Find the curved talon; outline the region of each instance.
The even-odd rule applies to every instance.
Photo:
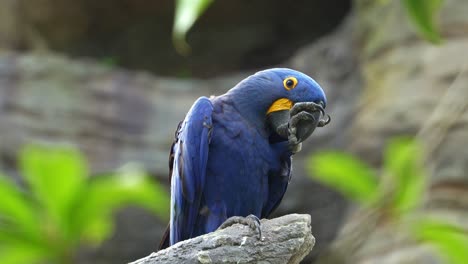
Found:
[[[323,116],[325,116],[325,112],[322,106],[320,104],[319,106],[319,110]]]
[[[256,229],[256,232],[257,230],[259,236],[258,237],[259,240],[262,241],[264,240],[264,237],[262,235],[262,231],[260,219],[256,216],[252,214],[250,214],[245,218],[253,220],[254,226],[249,225],[252,229]]]
[[[235,224],[241,224],[246,225],[252,229],[252,230],[257,231],[259,235],[258,239],[262,241],[265,239],[262,236],[262,232],[260,219],[256,216],[252,214],[251,214],[246,217],[236,216],[234,216],[229,218],[223,223],[218,227],[218,230],[224,229]]]
[[[330,123],[331,119],[330,115],[327,114],[327,119],[325,120],[323,119],[319,120],[318,125],[316,126],[320,127],[323,127],[328,124]]]
[[[325,113],[323,106],[320,104],[314,104],[315,107],[318,108],[318,109],[324,117]]]

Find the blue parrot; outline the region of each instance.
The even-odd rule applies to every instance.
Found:
[[[230,218],[237,219],[248,216],[255,219],[259,225],[258,218],[266,218],[275,210],[281,201],[286,190],[291,176],[291,156],[300,150],[301,144],[316,128],[328,124],[330,117],[323,119],[326,100],[324,92],[317,82],[303,73],[288,68],[275,68],[258,72],[242,81],[223,95],[199,98],[193,105],[177,129],[169,160],[171,184],[171,214],[168,229],[160,245],[160,250],[178,242],[184,240],[214,231]]]

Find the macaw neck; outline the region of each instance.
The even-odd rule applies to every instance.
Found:
[[[233,89],[228,92],[225,96],[230,100],[241,116],[247,120],[249,124],[259,129],[266,130],[266,114],[268,109],[272,103],[274,99],[268,99],[269,96],[264,93],[259,89],[245,89],[245,86],[243,90],[237,89]]]

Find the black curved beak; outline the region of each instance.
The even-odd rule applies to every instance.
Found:
[[[288,139],[291,128],[295,128],[297,138],[299,142],[302,142],[308,138],[314,131],[318,127],[322,127],[326,125],[331,121],[330,116],[325,114],[323,107],[323,105],[310,102],[305,103],[297,103],[289,110],[284,110],[272,112],[267,115],[267,121],[272,129],[280,136],[284,139]],[[326,120],[322,118],[326,116]]]

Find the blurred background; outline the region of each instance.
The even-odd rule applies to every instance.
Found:
[[[2,263],[122,263],[138,259],[155,251],[168,221],[169,207],[168,155],[176,127],[198,96],[220,95],[257,70],[281,66],[303,71],[318,81],[327,93],[331,124],[317,131],[304,143],[303,150],[295,157],[293,178],[281,205],[274,214],[306,213],[312,215],[312,229],[317,242],[306,263],[468,263],[468,72],[468,2],[463,0],[339,0],[331,1],[211,0],[34,0],[0,0],[0,259]]]

